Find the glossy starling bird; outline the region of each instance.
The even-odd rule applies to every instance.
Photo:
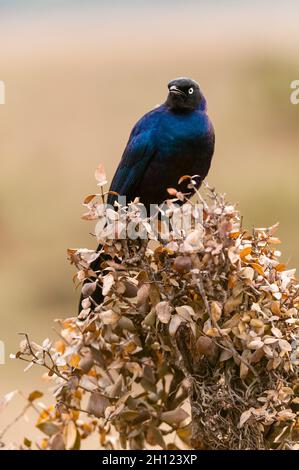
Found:
[[[207,114],[207,107],[205,98],[196,82],[188,78],[178,78],[168,83],[168,95],[165,103],[144,115],[136,124],[132,131],[111,185],[110,190],[126,197],[126,203],[133,201],[137,196],[148,209],[151,204],[162,204],[169,196],[167,188],[173,187],[189,194],[191,189],[187,189],[188,181],[186,180],[178,187],[178,181],[182,175],[199,175],[196,180],[198,188],[208,173],[213,155],[215,139],[213,126]],[[97,304],[102,302],[101,288],[98,286],[92,297]],[[91,264],[91,268],[96,271],[100,268],[101,260],[97,259]],[[118,196],[110,195],[107,202],[113,205]],[[82,295],[79,310],[80,312],[81,307]]]
[[[134,127],[112,182],[110,189],[122,196],[126,196],[126,201],[129,202],[140,196],[140,201],[148,208],[150,204],[160,204],[168,198],[167,188],[171,187],[178,188],[178,179],[184,175],[199,175],[197,181],[199,186],[208,173],[213,155],[215,138],[213,127],[207,113],[206,101],[197,83],[189,78],[178,78],[168,84],[169,93],[165,103],[143,116]],[[179,187],[181,192],[187,191],[188,180]],[[108,204],[113,204],[116,196],[109,196]]]

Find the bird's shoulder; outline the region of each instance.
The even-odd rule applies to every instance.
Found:
[[[157,141],[159,146],[162,144],[168,145],[169,141],[173,141],[179,143],[180,141],[185,142],[196,142],[206,137],[209,133],[213,133],[212,125],[206,112],[201,110],[194,110],[190,112],[184,113],[173,112],[168,109],[164,109],[155,134],[155,138]]]
[[[165,109],[165,105],[159,105],[142,116],[137,122],[134,126],[131,132],[130,137],[135,137],[143,133],[147,133],[154,130],[157,126],[161,118],[166,111]]]

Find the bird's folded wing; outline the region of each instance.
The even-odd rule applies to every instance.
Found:
[[[145,173],[147,166],[155,154],[155,148],[153,142],[151,131],[144,131],[137,134],[132,134],[126,147],[110,187],[110,190],[116,192],[121,196],[126,196],[127,200],[127,203],[136,197],[139,197],[136,191]],[[115,195],[109,195],[107,203],[112,205],[117,198]]]

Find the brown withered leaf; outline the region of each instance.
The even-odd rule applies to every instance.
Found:
[[[79,364],[81,358],[79,354],[74,353],[74,355],[73,353],[69,359],[69,365],[74,368],[77,368]]]
[[[113,275],[110,273],[103,277],[103,283],[102,292],[103,296],[107,296],[115,282]]]
[[[127,330],[131,332],[137,331],[136,330],[135,326],[133,322],[130,318],[129,318],[123,315],[122,315],[119,320],[118,323],[118,327],[120,327],[122,329]]]
[[[192,425],[190,422],[188,425],[177,429],[176,432],[179,438],[186,444],[190,447],[192,446],[191,440],[192,436]]]
[[[55,424],[50,421],[43,421],[45,422],[38,423],[36,426],[39,430],[48,436],[51,436],[58,433],[59,431],[59,427]]]
[[[224,310],[225,314],[229,314],[238,308],[242,302],[243,296],[242,292],[241,294],[240,294],[236,297],[231,296],[225,303],[224,306]]]
[[[19,391],[15,390],[14,391],[7,393],[2,399],[0,403],[0,412],[2,412],[14,397],[18,392]]]
[[[107,185],[107,179],[104,166],[103,164],[99,164],[95,171],[95,178],[97,181],[99,186],[104,186],[106,183]]]
[[[192,317],[196,316],[195,315],[193,308],[187,305],[184,305],[180,306],[175,308],[175,309],[178,315],[185,320],[189,322],[192,322]]]
[[[86,373],[90,371],[90,370],[94,364],[94,361],[91,353],[89,352],[81,358],[79,363],[78,366],[82,371]]]
[[[50,446],[51,450],[65,450],[65,446],[62,434],[63,433],[59,432],[53,436],[50,442]]]
[[[122,390],[123,384],[123,379],[121,375],[119,375],[119,376],[115,382],[111,385],[106,388],[106,395],[112,398],[115,398],[120,396]]]
[[[103,324],[106,325],[113,325],[117,323],[120,317],[120,315],[116,312],[112,310],[106,310],[108,311],[103,311],[99,313],[99,317]]]
[[[235,246],[231,246],[228,250],[228,257],[231,263],[234,265],[240,260],[240,257],[237,248]]]
[[[250,363],[253,364],[254,364],[260,361],[265,354],[263,348],[261,348],[256,350],[251,354],[250,359]]]
[[[169,323],[171,317],[172,307],[171,307],[169,302],[167,301],[162,301],[157,304],[155,308],[156,309],[156,313],[158,318],[161,323],[165,323],[165,324]]]
[[[250,280],[248,281],[253,281],[254,275],[254,269],[252,267],[248,266],[247,266],[240,271],[240,275],[245,279]]]
[[[31,392],[28,397],[29,398],[27,398],[29,402],[32,402],[37,399],[42,397],[43,396],[43,392],[36,390],[32,392]]]
[[[160,301],[160,292],[158,287],[155,283],[151,283],[153,284],[150,284],[149,296],[151,304],[153,307],[157,305]]]
[[[70,450],[74,448],[76,443],[77,437],[77,428],[73,420],[70,420],[66,425],[63,430],[63,439],[65,446],[66,450]]]
[[[174,261],[173,266],[174,270],[182,274],[186,273],[190,271],[192,267],[192,261],[190,257],[188,256],[177,256]]]
[[[211,317],[213,321],[218,322],[218,320],[220,320],[222,313],[222,307],[220,302],[216,301],[212,301],[210,306],[211,316]]]
[[[240,258],[243,259],[247,257],[247,256],[251,254],[252,248],[253,247],[246,247],[242,249],[239,254]]]
[[[24,446],[30,449],[32,445],[32,441],[25,437],[23,441]]]
[[[176,197],[177,193],[177,190],[174,188],[167,188],[167,191],[170,196]]]
[[[188,413],[184,410],[179,407],[173,410],[161,413],[161,420],[170,425],[171,426],[178,425],[184,421],[189,417]]]
[[[137,296],[137,286],[131,282],[126,281],[122,281],[123,286],[124,286],[122,294],[125,297],[129,298],[133,298]]]
[[[233,353],[231,351],[223,349],[220,355],[219,360],[221,362],[223,362],[232,358],[233,357]]]
[[[169,332],[170,336],[175,336],[176,333],[181,323],[185,321],[182,317],[177,314],[176,314],[172,316],[172,317],[169,324]]]
[[[87,412],[98,418],[106,417],[105,416],[105,411],[107,407],[108,407],[110,403],[108,399],[100,393],[98,392],[95,392],[91,393],[87,407]]]
[[[183,181],[190,180],[191,180],[192,177],[189,175],[185,175],[181,177],[180,177],[178,181],[179,186]]]
[[[215,355],[215,350],[216,346],[211,338],[204,336],[200,336],[197,341],[196,344],[196,349],[199,354],[202,354],[208,357],[211,357]]]
[[[156,320],[156,313],[154,308],[152,308],[149,313],[148,313],[144,319],[143,324],[147,326],[153,326],[155,324]]]
[[[98,194],[92,194],[90,195],[89,195],[85,197],[83,202],[84,202],[85,205],[87,205],[94,199],[98,196],[100,195]]]
[[[166,445],[163,436],[161,432],[158,428],[153,426],[149,426],[146,435],[146,440],[151,446],[155,446],[157,445],[164,449],[166,448]]]
[[[264,270],[263,270],[262,266],[257,263],[252,263],[250,264],[253,269],[258,272],[259,275],[264,276],[265,276]]]
[[[150,289],[150,285],[148,284],[142,284],[140,288],[138,289],[137,294],[137,305],[140,306],[144,304],[148,298],[149,296]]]
[[[251,408],[245,411],[241,414],[238,427],[241,428],[242,428],[247,421],[251,418],[252,414],[252,412],[253,408]]]
[[[240,377],[243,381],[247,376],[249,371],[249,367],[246,365],[249,363],[249,359],[251,354],[249,350],[245,350],[242,352],[241,359],[242,359],[240,365]]]
[[[81,291],[84,298],[87,297],[92,296],[92,295],[96,289],[97,285],[97,282],[88,282],[83,285]]]

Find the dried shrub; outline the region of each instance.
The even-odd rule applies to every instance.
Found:
[[[242,226],[239,212],[220,195],[206,186],[206,201],[197,192],[194,200],[183,205],[183,214],[191,214],[192,223],[188,232],[165,237],[153,232],[148,221],[140,218],[138,201],[127,207],[119,207],[110,224],[102,223],[105,177],[103,168],[99,166],[96,175],[101,192],[87,197],[84,202],[87,209],[84,219],[100,221],[99,241],[102,247],[99,252],[85,249],[69,249],[69,259],[78,269],[74,282],[85,283],[83,289],[84,298],[79,316],[60,320],[60,339],[53,344],[47,340],[40,347],[26,337],[16,355],[20,359],[44,366],[56,388],[54,393],[56,404],[41,411],[36,425],[46,436],[41,445],[45,449],[78,449],[82,440],[93,434],[98,435],[100,447],[109,449],[118,448],[142,449],[154,447],[165,449],[189,448],[202,449],[268,449],[295,448],[299,432],[299,387],[297,363],[298,317],[299,296],[295,273],[279,261],[278,239],[275,235],[276,226],[247,232]],[[133,221],[148,233],[147,239],[110,239],[109,234],[116,219],[123,225]],[[98,283],[103,289],[103,302],[97,305],[91,297]],[[95,273],[90,264],[99,257],[100,269]],[[185,196],[170,188],[170,194],[181,201]],[[169,202],[167,211],[174,211],[173,202]],[[203,209],[203,219],[198,208],[199,204]]]

